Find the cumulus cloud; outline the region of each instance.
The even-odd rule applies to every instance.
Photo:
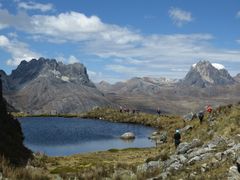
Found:
[[[70,64],[79,63],[80,62],[75,56],[71,55],[68,59],[68,63]]]
[[[0,48],[1,48],[11,54],[11,59],[7,60],[6,64],[7,63],[9,65],[16,66],[23,60],[29,61],[30,60],[34,58],[37,58],[41,56],[37,53],[33,52],[30,50],[28,48],[27,44],[20,42],[16,40],[12,40],[12,41],[5,36],[4,35],[0,35]]]
[[[39,15],[29,16],[25,13],[21,12],[16,15],[11,14],[6,10],[0,10],[0,23],[15,27],[16,29],[24,31],[31,34],[39,36],[43,36],[53,42],[56,40],[57,42],[76,41],[105,41],[111,43],[120,44],[125,44],[133,42],[140,40],[141,36],[138,34],[126,28],[104,23],[96,16],[92,16],[88,17],[81,13],[75,12],[71,12],[61,13],[55,16],[53,15]]]
[[[30,1],[28,2],[18,2],[18,8],[28,10],[39,10],[43,12],[49,11],[53,10],[53,4],[49,3],[45,4],[33,2],[34,1]]]
[[[191,12],[185,11],[179,8],[173,7],[169,10],[169,15],[172,20],[173,20],[173,23],[180,27],[184,24],[193,21],[193,16],[192,18]]]

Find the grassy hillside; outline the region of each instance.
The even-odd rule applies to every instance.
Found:
[[[181,117],[175,116],[161,116],[142,113],[137,114],[127,113],[121,113],[117,110],[104,108],[102,109],[96,109],[85,114],[84,117],[109,120],[115,122],[125,122],[138,123],[155,127],[160,131],[167,131],[168,135],[168,142],[159,146],[154,148],[140,149],[131,149],[121,150],[113,149],[108,151],[75,155],[66,157],[50,157],[44,160],[49,173],[57,173],[64,177],[72,177],[76,176],[83,179],[100,179],[100,177],[112,177],[112,174],[118,170],[130,170],[136,174],[137,165],[157,159],[167,160],[170,156],[176,152],[172,139],[172,136],[176,128],[182,128],[188,125],[192,125],[193,129],[182,134],[182,142],[189,142],[196,138],[200,139],[204,143],[208,142],[214,137],[219,135],[228,138],[235,138],[236,134],[240,134],[239,124],[240,126],[240,104],[236,105],[231,105],[219,107],[213,111],[212,115],[206,114],[204,118],[203,125],[199,123],[198,119],[186,122]],[[197,172],[196,177],[200,179],[209,178],[210,176],[216,179],[221,178],[223,174],[226,174],[229,168],[233,163],[231,160],[223,162],[221,167],[211,169],[203,174],[200,172],[202,163],[210,163],[206,160],[200,164],[196,164],[185,169],[173,175],[173,179],[178,179],[180,178],[185,179],[190,172]],[[149,172],[145,175],[137,174],[138,179],[144,179],[156,175],[163,170],[159,169],[157,171]],[[226,147],[221,147],[216,150],[216,152],[226,149]],[[212,121],[207,121],[211,119]]]

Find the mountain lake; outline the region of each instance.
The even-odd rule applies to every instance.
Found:
[[[123,123],[114,123],[109,121],[88,119],[74,118],[52,117],[25,117],[23,118],[19,118],[25,138],[24,143],[28,148],[35,152],[39,152],[44,153],[50,156],[63,156],[81,153],[100,151],[103,151],[111,149],[135,148],[146,147],[151,147],[156,146],[154,142],[148,139],[148,138],[155,129],[150,127],[143,126],[143,125]],[[124,132],[133,132],[136,137],[134,140],[129,141],[125,141],[119,138]]]

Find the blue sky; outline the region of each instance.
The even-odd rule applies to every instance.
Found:
[[[33,58],[45,57],[54,58],[67,64],[75,62],[83,63],[87,68],[91,79],[96,82],[103,80],[114,82],[128,79],[136,76],[141,77],[145,76],[156,77],[183,78],[192,64],[200,60],[208,60],[214,63],[222,63],[233,76],[240,72],[240,0],[201,0],[197,1],[189,0],[103,0],[74,0],[70,1],[62,0],[35,1],[15,0],[0,0],[0,68],[9,73],[24,59],[29,61]]]

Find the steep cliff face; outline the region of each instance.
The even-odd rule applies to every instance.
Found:
[[[86,67],[82,64],[78,63],[66,65],[53,59],[47,59],[41,58],[37,60],[35,58],[29,62],[25,61],[21,62],[17,69],[12,71],[11,75],[6,77],[6,83],[4,86],[8,88],[8,93],[6,93],[6,97],[10,104],[20,111],[32,114],[59,114],[77,113],[89,110],[96,106],[102,106],[111,105],[111,104],[89,79]]]
[[[0,145],[0,156],[4,156],[7,159],[13,164],[18,165],[22,165],[26,164],[28,160],[32,155],[31,151],[26,148],[23,144],[23,139],[24,139],[20,124],[17,120],[12,117],[7,111],[7,104],[5,100],[2,96],[2,90],[1,86],[2,82],[0,77],[0,138],[1,136]]]
[[[233,84],[235,81],[224,67],[220,66],[221,65],[215,66],[208,61],[201,61],[196,64],[192,66],[190,70],[187,74],[182,82],[185,85],[199,87],[204,87],[218,85],[226,85]]]

